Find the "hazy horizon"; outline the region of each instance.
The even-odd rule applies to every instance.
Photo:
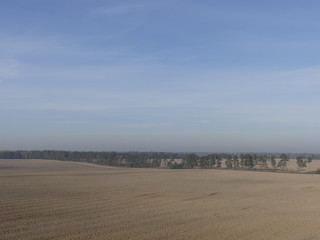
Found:
[[[319,111],[320,93],[320,43],[320,17],[318,13],[320,2],[310,1],[267,1],[184,1],[180,0],[148,1],[144,0],[130,1],[73,0],[67,1],[5,0],[0,2],[0,104],[1,108],[0,129],[0,150],[42,150],[46,149],[92,151],[145,151],[192,152],[320,152],[318,137],[320,133]]]

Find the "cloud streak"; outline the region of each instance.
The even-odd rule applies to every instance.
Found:
[[[19,63],[17,60],[11,59],[5,59],[1,61],[0,62],[0,81],[17,78],[19,75]]]
[[[144,4],[136,3],[134,4],[129,4],[117,5],[100,7],[93,10],[92,12],[94,15],[103,16],[117,16],[139,11],[145,8],[147,6]]]

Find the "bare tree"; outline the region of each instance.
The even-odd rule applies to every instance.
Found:
[[[276,161],[274,156],[271,156],[270,161],[273,168],[277,168],[277,166]]]
[[[233,158],[233,167],[235,168],[239,168],[240,162],[239,164],[239,159],[237,155],[234,155]]]
[[[306,165],[307,161],[305,160],[303,160],[302,156],[298,156],[296,157],[297,163],[297,165],[299,169],[304,169],[302,168],[306,167]]]
[[[287,155],[285,154],[281,154],[280,157],[280,161],[278,163],[277,167],[281,167],[282,169],[283,172],[284,170],[287,165],[288,160],[289,160]]]
[[[227,156],[226,160],[225,161],[226,168],[232,168],[232,160],[231,156]]]

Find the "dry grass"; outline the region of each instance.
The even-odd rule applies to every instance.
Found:
[[[320,175],[287,174],[264,172],[255,172],[219,170],[179,170],[157,169],[136,169],[116,168],[77,163],[43,160],[0,160],[0,240],[21,239],[25,240],[46,239],[189,239],[239,239],[247,240],[270,239],[319,239],[320,208],[318,204],[320,197]]]

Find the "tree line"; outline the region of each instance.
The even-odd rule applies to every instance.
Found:
[[[94,163],[105,165],[122,167],[149,168],[165,167],[174,169],[191,168],[207,168],[248,169],[258,168],[261,169],[280,169],[284,171],[290,158],[296,158],[297,165],[299,169],[302,169],[314,159],[320,159],[320,154],[310,154],[264,154],[248,153],[232,154],[224,153],[206,154],[184,153],[156,152],[102,152],[66,151],[43,150],[45,151],[0,151],[0,159],[46,159],[68,161],[76,161]]]
[[[160,167],[162,159],[178,159],[183,158],[183,154],[179,153],[155,152],[98,152],[90,151],[92,152],[76,151],[66,151],[46,150],[41,151],[0,151],[0,159],[45,159],[52,160],[73,161],[95,163],[104,165],[124,167],[152,167]]]
[[[272,155],[270,156],[266,155],[252,154],[224,154],[224,160],[225,168],[230,169],[251,169],[255,168],[264,169],[281,169],[283,172],[287,166],[290,157],[286,154],[277,155],[278,161],[276,160],[276,156]],[[222,168],[222,160],[221,155],[217,154],[211,154],[199,157],[195,154],[186,154],[180,164],[176,163],[171,163],[170,168],[196,168],[194,167],[203,168]],[[312,157],[310,154],[305,160],[303,155],[296,155],[296,162],[299,169],[302,169],[312,162]]]

